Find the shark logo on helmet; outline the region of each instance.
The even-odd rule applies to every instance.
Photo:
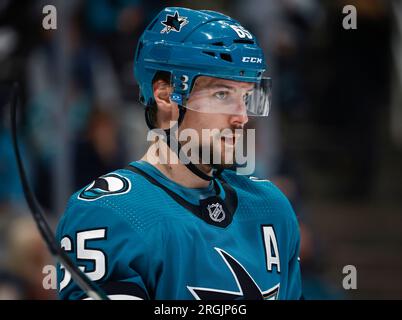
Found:
[[[167,20],[161,22],[161,24],[165,26],[161,31],[161,33],[168,33],[171,31],[180,32],[182,27],[186,25],[188,22],[187,17],[179,16],[178,10],[177,12],[176,10],[174,15],[171,15],[167,14],[165,19]]]

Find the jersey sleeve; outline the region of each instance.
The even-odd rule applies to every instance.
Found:
[[[290,256],[288,264],[288,268],[287,293],[286,300],[299,300],[303,298],[302,293],[302,287],[301,274],[299,253],[300,249],[300,232],[299,227],[296,216],[293,216],[292,223],[293,227],[291,228],[292,232],[292,245],[290,249]]]
[[[267,182],[267,186],[271,189],[272,194],[276,194],[275,198],[278,202],[277,208],[286,221],[286,239],[281,239],[286,245],[286,257],[287,270],[286,279],[284,279],[284,284],[283,292],[281,295],[281,299],[290,300],[298,300],[303,298],[302,291],[302,280],[301,275],[300,260],[299,256],[300,252],[300,231],[298,218],[289,200],[278,187],[271,182]]]
[[[57,231],[57,238],[61,246],[77,266],[92,280],[112,299],[146,299],[150,298],[144,279],[144,271],[147,267],[146,245],[123,217],[117,214],[110,208],[101,207],[89,202],[79,201],[69,207],[60,222]],[[57,269],[59,298],[72,300],[81,299],[88,299],[88,297],[71,278],[70,274],[62,265],[58,264]]]

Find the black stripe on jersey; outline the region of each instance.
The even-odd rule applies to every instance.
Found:
[[[115,282],[108,282],[100,286],[104,291],[107,295],[125,295],[134,296],[145,300],[149,300],[149,298],[146,292],[142,287],[137,284],[132,282],[117,281]]]
[[[225,228],[231,223],[238,204],[238,199],[235,191],[222,177],[218,178],[225,192],[225,198],[224,200],[218,195],[207,198],[200,201],[200,205],[194,205],[172,191],[142,170],[132,165],[128,165],[125,169],[132,171],[142,176],[151,183],[165,191],[168,195],[180,205],[191,212],[195,215],[209,224],[220,227]],[[225,218],[221,221],[218,222],[211,219],[208,208],[208,205],[214,204],[219,203],[225,213]]]

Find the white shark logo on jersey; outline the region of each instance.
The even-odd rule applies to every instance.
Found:
[[[211,219],[216,222],[220,222],[224,220],[226,216],[221,204],[220,203],[216,203],[214,204],[209,204],[207,207],[208,212]]]
[[[93,201],[105,196],[108,196],[122,194],[129,192],[131,188],[131,184],[129,180],[121,175],[115,174],[108,174],[98,178],[89,185],[83,190],[82,190],[78,196],[78,199],[86,201]]]
[[[280,283],[267,290],[262,291],[248,272],[235,258],[220,248],[214,248],[220,255],[230,270],[237,284],[239,291],[230,291],[218,289],[195,287],[187,286],[187,287],[196,300],[270,300],[274,300],[278,299]]]

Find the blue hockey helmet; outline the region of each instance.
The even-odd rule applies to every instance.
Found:
[[[152,83],[157,72],[161,71],[170,72],[173,90],[169,98],[180,106],[189,107],[187,103],[197,77],[203,76],[250,83],[254,85],[253,90],[248,89],[247,94],[243,95],[248,115],[255,115],[264,116],[268,115],[270,102],[270,79],[262,77],[266,66],[263,52],[253,35],[235,20],[227,16],[217,12],[206,10],[195,10],[178,7],[167,7],[160,12],[146,28],[139,40],[135,56],[134,67],[135,77],[140,87],[140,102],[147,106],[154,103]],[[226,112],[221,108],[212,100],[209,109],[207,105],[208,112]]]

